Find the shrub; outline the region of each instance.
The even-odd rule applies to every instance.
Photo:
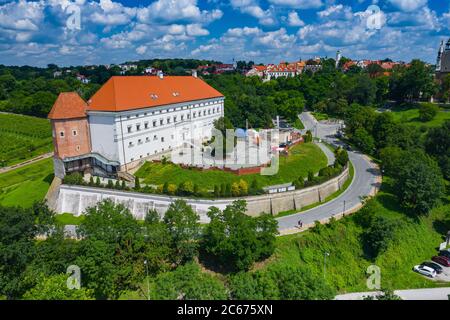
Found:
[[[171,195],[175,195],[175,194],[177,191],[177,186],[174,184],[168,184],[167,189],[167,194]]]
[[[308,180],[309,182],[313,182],[314,180],[314,172],[310,171],[308,171]]]
[[[65,184],[74,185],[79,185],[83,184],[83,176],[79,173],[72,173],[70,174],[65,176],[63,180]]]
[[[117,190],[121,189],[120,181],[118,180],[116,180],[115,185],[115,189],[119,189]]]
[[[215,185],[214,188],[214,195],[215,197],[219,197],[220,195],[220,190],[219,186]]]
[[[89,182],[89,186],[94,186],[95,183],[94,182],[93,176],[91,176]]]
[[[97,175],[96,179],[95,184],[97,187],[100,187],[101,184],[100,179]]]
[[[439,111],[439,107],[431,103],[422,103],[419,109],[419,118],[422,122],[426,122],[430,121],[436,116]]]
[[[136,190],[140,190],[141,186],[140,188],[140,181],[139,177],[136,176],[135,179],[135,184],[134,189]]]
[[[190,181],[185,181],[181,183],[180,184],[178,188],[178,194],[181,195],[191,195],[195,193],[194,186],[194,184]]]
[[[228,183],[227,185],[226,183],[225,196],[231,196],[232,191],[232,187],[230,183]]]
[[[241,179],[239,182],[239,189],[240,195],[247,195],[248,193],[248,185],[246,181]]]
[[[239,184],[236,182],[234,182],[231,186],[231,195],[234,196],[238,196],[240,195],[240,191]]]
[[[109,189],[113,189],[114,187],[113,181],[112,180],[108,180],[107,186]]]

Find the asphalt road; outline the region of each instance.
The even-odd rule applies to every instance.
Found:
[[[449,300],[450,294],[450,290],[449,286],[444,288],[419,289],[403,290],[399,290],[393,292],[398,296],[403,300]],[[335,300],[362,300],[366,296],[375,296],[381,293],[378,292],[361,292],[357,293],[352,293],[335,296]]]
[[[380,187],[380,172],[367,156],[356,151],[349,151],[349,158],[353,165],[354,169],[354,178],[351,184],[340,196],[330,201],[312,209],[295,214],[278,218],[278,228],[281,234],[292,233],[297,230],[298,221],[301,220],[304,226],[312,225],[315,221],[329,218],[344,213],[349,213],[361,206],[361,201],[362,197],[373,195],[375,190]],[[318,123],[313,116],[308,113],[302,113],[300,117],[306,129],[312,131],[313,135],[329,143],[337,145],[343,144],[333,136],[341,125],[338,123]]]

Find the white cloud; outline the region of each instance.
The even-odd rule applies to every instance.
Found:
[[[142,46],[138,46],[136,49],[136,53],[140,55],[142,55],[146,53],[147,49],[148,48],[144,45],[140,45]]]
[[[211,11],[201,10],[197,5],[197,0],[158,0],[146,7],[138,9],[137,16],[139,21],[143,23],[148,23],[153,20],[170,21],[178,21],[183,20],[196,21],[206,23],[219,19],[223,16],[223,12],[221,10],[217,9]]]
[[[119,3],[108,0],[100,0],[99,4],[91,4],[91,10],[96,10],[90,16],[90,20],[95,23],[109,26],[120,25],[128,24],[133,18],[136,14],[136,8],[132,8],[126,7]]]
[[[188,36],[204,36],[209,35],[209,31],[203,28],[202,27],[200,24],[190,24],[186,26],[186,32]]]
[[[274,8],[272,7],[268,8],[267,10],[263,10],[258,4],[255,0],[231,0],[231,4],[234,9],[239,9],[241,13],[247,14],[254,17],[254,18],[258,19],[259,23],[263,25],[272,25],[276,24],[276,16],[274,12]]]
[[[315,9],[319,8],[323,6],[322,0],[269,0],[270,3],[281,6],[290,7],[298,9]]]
[[[416,10],[421,7],[426,5],[428,0],[388,0],[389,2],[400,9],[404,11],[411,11]]]
[[[293,12],[289,12],[288,17],[288,23],[290,26],[299,27],[304,26],[305,24],[299,17],[297,12],[295,11],[291,11]]]
[[[3,28],[11,30],[26,31],[38,31],[40,26],[44,19],[44,7],[41,2],[27,2],[22,0],[17,3],[15,2],[8,3],[0,6],[0,28]]]

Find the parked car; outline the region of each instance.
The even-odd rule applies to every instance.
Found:
[[[431,259],[435,262],[446,267],[450,267],[450,259],[444,256],[435,256]]]
[[[421,263],[421,266],[426,266],[431,268],[435,270],[437,274],[441,274],[443,272],[443,268],[437,263],[429,261],[428,261]]]
[[[441,250],[439,253],[440,256],[444,256],[450,259],[450,249],[443,249],[445,250]]]
[[[432,278],[436,277],[437,274],[435,270],[429,267],[420,265],[415,265],[413,269],[414,271],[426,276]]]

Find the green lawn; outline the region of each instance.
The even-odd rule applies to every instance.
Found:
[[[422,127],[423,126],[427,128],[441,126],[446,120],[450,120],[450,112],[440,108],[440,111],[433,120],[427,122],[423,122],[419,120],[419,109],[417,108],[405,109],[407,108],[393,108],[391,112],[394,117],[397,121],[418,127]]]
[[[0,175],[0,205],[9,206],[17,206],[28,207],[32,205],[34,201],[43,200],[52,181],[53,177],[53,162],[52,157],[21,168],[1,174]]]
[[[190,181],[200,186],[200,188],[210,190],[214,188],[214,185],[219,185],[223,183],[232,183],[241,179],[245,180],[250,184],[256,178],[260,187],[284,183],[291,182],[301,176],[306,177],[309,170],[315,173],[327,165],[327,158],[317,145],[310,143],[297,145],[293,147],[288,157],[280,157],[280,164],[278,174],[271,176],[264,176],[257,174],[238,176],[232,173],[216,170],[202,171],[194,169],[185,169],[175,164],[170,163],[166,164],[150,162],[145,163],[137,172],[136,176],[143,179],[143,183],[156,185],[160,185],[166,182],[178,185],[185,181]]]
[[[69,213],[62,213],[64,214],[60,214],[56,215],[56,222],[60,224],[61,225],[78,225],[83,221],[85,217],[84,215],[78,216],[74,216],[73,214]]]
[[[367,277],[365,273],[368,266],[374,264],[381,268],[381,286],[397,289],[432,287],[446,285],[433,282],[411,271],[413,266],[431,258],[431,256],[436,254],[436,248],[443,240],[443,235],[450,227],[450,196],[442,206],[433,210],[430,216],[416,219],[407,216],[398,205],[398,200],[385,188],[376,196],[376,201],[379,205],[378,214],[402,223],[401,227],[397,228],[395,240],[391,244],[387,251],[381,254],[373,261],[366,258],[360,239],[362,228],[357,222],[358,217],[364,212],[357,213],[344,219],[323,227],[320,232],[309,231],[302,233],[277,238],[277,246],[275,255],[264,267],[271,264],[308,265],[317,274],[323,274],[324,253],[329,251],[330,255],[327,259],[327,281],[331,284],[341,293],[360,291],[368,291],[366,284]]]
[[[327,114],[318,112],[311,112],[311,113],[315,118],[318,121],[324,120],[328,120],[329,118],[329,116]]]

